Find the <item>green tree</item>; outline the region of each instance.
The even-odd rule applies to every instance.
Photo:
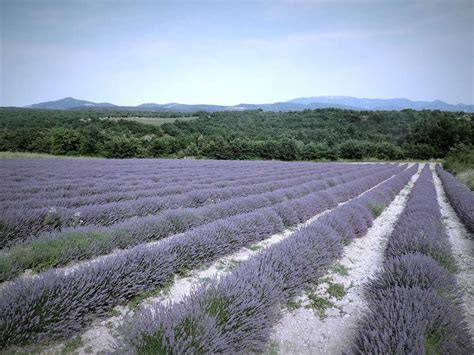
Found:
[[[50,149],[50,154],[63,155],[74,155],[78,153],[80,142],[80,135],[78,131],[74,129],[61,127],[54,127],[49,131]]]
[[[340,156],[344,159],[362,159],[368,155],[369,142],[354,140],[351,139],[341,143],[339,146]]]
[[[136,138],[131,137],[131,138],[123,136],[112,136],[105,142],[101,152],[105,157],[110,158],[123,158],[140,157],[144,156],[140,141]]]
[[[164,157],[177,152],[179,150],[178,148],[177,139],[173,137],[168,135],[163,135],[165,136],[153,138],[150,143],[149,150],[151,156],[156,157]]]

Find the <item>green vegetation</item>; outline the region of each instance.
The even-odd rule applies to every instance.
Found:
[[[310,303],[309,304],[306,308],[310,308],[317,312],[321,319],[326,317],[326,310],[335,306],[334,305],[329,299],[321,296],[319,296],[315,293],[311,291],[307,291],[306,294],[308,298]]]
[[[450,151],[450,152],[446,157],[443,163],[444,168],[457,176],[460,181],[461,181],[472,190],[474,191],[474,146],[459,145]]]
[[[343,276],[348,276],[349,274],[348,269],[343,265],[339,263],[337,263],[333,268],[333,270],[334,272],[339,274]]]
[[[206,308],[205,306],[206,313],[213,317],[217,320],[218,324],[225,324],[228,320],[230,318],[230,314],[228,309],[230,304],[232,300],[225,297],[221,295],[215,294],[210,297],[206,301]]]
[[[131,308],[131,309],[135,309],[145,300],[152,297],[156,297],[162,295],[166,295],[170,290],[173,284],[173,280],[170,280],[166,285],[145,290],[145,291],[139,293],[134,296],[127,302],[127,306]]]
[[[39,272],[56,266],[60,263],[60,259],[65,250],[72,249],[78,251],[85,249],[93,242],[105,240],[105,236],[99,233],[80,234],[70,233],[66,239],[55,239],[40,241],[34,241],[28,244],[22,244],[12,247],[8,253],[0,255],[0,282],[6,281],[16,274],[16,270],[32,269],[33,272]]]
[[[343,285],[342,284],[334,283],[330,282],[328,287],[327,289],[327,293],[331,296],[339,300],[343,298],[345,296],[346,292]]]
[[[454,258],[451,254],[447,255],[436,251],[434,250],[428,250],[425,254],[431,257],[450,272],[454,274],[459,272],[459,269],[455,259]]]
[[[115,121],[125,120],[139,123],[144,124],[159,126],[165,123],[172,123],[176,121],[187,121],[192,120],[198,118],[197,116],[187,116],[183,117],[105,117],[101,119],[105,119]]]
[[[385,207],[383,204],[370,204],[369,206],[372,212],[374,217],[377,218],[383,211]]]
[[[425,335],[425,340],[424,344],[425,348],[425,353],[429,355],[439,355],[443,354],[442,347],[443,336],[444,335],[439,332],[428,331]]]
[[[224,272],[228,272],[232,271],[235,267],[239,265],[241,261],[230,259],[231,260],[220,261],[219,266],[218,264],[217,269],[222,271]]]
[[[249,246],[246,248],[252,251],[257,251],[263,248],[261,247],[263,246],[256,244]]]
[[[474,132],[473,115],[460,112],[422,111],[407,110],[399,111],[358,111],[335,109],[306,110],[299,112],[265,112],[261,110],[237,112],[199,112],[186,114],[174,113],[110,111],[103,110],[66,111],[9,108],[0,108],[0,151],[25,152],[59,155],[104,157],[109,158],[149,157],[233,159],[322,160],[390,160],[443,158],[464,147],[472,147]],[[159,125],[145,123],[152,122],[166,122]],[[447,165],[455,166],[447,159]],[[103,119],[107,116],[114,119]]]
[[[64,355],[73,353],[75,351],[81,346],[83,345],[82,340],[80,335],[76,336],[75,336],[65,342],[64,348],[60,351],[60,354],[64,354]]]
[[[110,316],[113,317],[117,317],[121,315],[120,311],[119,311],[115,308],[113,308],[109,313]]]
[[[269,346],[268,355],[278,355],[279,351],[278,350],[279,348],[277,343],[275,342],[271,342]]]
[[[150,355],[155,354],[162,355],[168,354],[168,350],[163,343],[163,335],[161,331],[160,331],[153,335],[148,335],[144,337],[142,345],[136,349],[137,354],[144,355]]]
[[[287,308],[290,312],[295,310],[301,307],[301,301],[291,300],[287,302]]]
[[[36,153],[20,152],[0,151],[0,159],[64,159],[64,156],[61,156],[43,153]],[[94,157],[82,156],[76,156],[72,157],[68,157],[68,159],[94,159]]]

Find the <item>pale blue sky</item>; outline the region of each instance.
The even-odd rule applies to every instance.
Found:
[[[23,105],[62,98],[67,96],[99,102],[132,105],[148,102],[165,103],[169,102],[226,104],[275,102],[303,96],[340,95],[375,98],[404,97],[415,100],[441,99],[450,103],[474,104],[474,0],[428,1],[220,1],[17,1],[1,0],[0,29],[1,53],[0,70],[1,80],[0,105]]]

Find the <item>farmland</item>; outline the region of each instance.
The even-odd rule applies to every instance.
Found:
[[[468,354],[474,352],[473,254],[474,194],[439,165],[418,163],[315,163],[307,162],[131,159],[121,160],[81,159],[13,159],[0,159],[0,349],[9,352],[204,353],[445,353]]]

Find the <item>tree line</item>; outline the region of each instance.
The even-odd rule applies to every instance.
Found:
[[[9,108],[0,108],[0,150],[45,153],[64,155],[98,156],[111,158],[150,157],[230,159],[326,160],[351,159],[357,160],[370,159],[390,160],[443,158],[453,150],[472,149],[474,133],[473,115],[461,112],[425,111],[406,110],[400,111],[358,111],[335,109],[323,109],[294,112],[267,112],[260,110],[237,112],[199,112],[185,115],[199,117],[193,120],[172,122],[157,126],[128,121],[126,117],[182,117],[184,114],[155,112],[118,112],[99,110],[65,111]],[[123,117],[123,120],[108,120],[103,117]]]

